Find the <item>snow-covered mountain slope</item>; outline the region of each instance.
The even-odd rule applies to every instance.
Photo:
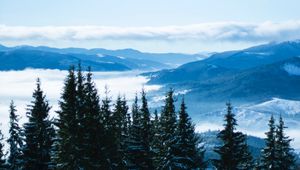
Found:
[[[247,107],[247,109],[252,110],[259,112],[272,113],[280,113],[284,115],[300,115],[300,101],[286,100],[285,99],[273,98],[272,100],[268,101],[255,105]]]
[[[236,115],[236,119],[238,120],[238,124],[246,129],[260,129],[261,127],[265,127],[272,113],[276,119],[281,114],[285,121],[287,125],[293,127],[300,124],[300,101],[289,100],[276,98],[271,99],[273,100],[266,101],[262,103],[256,104],[237,107],[234,107],[233,111]],[[202,121],[211,120],[214,122],[222,122],[224,116],[226,112],[225,106],[224,109],[217,111],[204,114],[204,120],[203,118],[203,114],[198,116],[202,118],[201,122]]]
[[[248,134],[261,137],[265,137],[265,133],[268,129],[268,122],[272,114],[273,114],[277,124],[280,114],[281,114],[285,122],[286,128],[287,126],[286,132],[291,138],[295,139],[291,144],[297,148],[300,148],[300,135],[299,131],[300,123],[300,101],[289,100],[276,98],[271,99],[273,100],[266,101],[261,103],[236,107],[234,107],[233,111],[236,115],[238,125],[237,129],[242,131]],[[226,112],[226,109],[224,105],[224,109],[218,111],[201,114],[194,118],[196,125],[196,131],[202,132],[210,129],[215,130],[221,129],[224,122],[224,116]]]

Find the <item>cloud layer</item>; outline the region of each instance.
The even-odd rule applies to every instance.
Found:
[[[179,40],[190,40],[213,41],[253,42],[280,41],[300,38],[300,21],[289,21],[285,22],[277,23],[272,22],[256,23],[229,22],[209,23],[204,23],[195,25],[177,26],[151,27],[117,27],[95,26],[15,26],[0,25],[0,41],[7,41],[11,40],[16,41],[20,40],[24,41],[29,40],[49,40],[78,41],[101,40],[139,40],[143,41],[148,40],[170,41]]]

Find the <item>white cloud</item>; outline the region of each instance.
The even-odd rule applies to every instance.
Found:
[[[296,20],[294,21],[289,21],[278,23],[271,22],[257,23],[228,22],[210,23],[205,23],[192,25],[180,26],[148,27],[118,27],[96,26],[27,26],[12,26],[0,25],[0,41],[9,41],[43,40],[66,41],[112,40],[159,40],[167,41],[182,40],[191,40],[214,41],[246,42],[279,41],[294,39],[300,38],[300,21]]]

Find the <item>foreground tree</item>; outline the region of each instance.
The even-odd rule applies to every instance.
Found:
[[[269,130],[270,131],[266,132],[267,137],[265,140],[266,145],[262,152],[261,161],[261,168],[266,169],[274,170],[277,169],[277,165],[276,150],[276,143],[275,132],[276,128],[275,125],[275,121],[273,115],[272,115],[269,121]]]
[[[159,157],[158,169],[172,169],[174,166],[174,161],[173,163],[174,157],[174,149],[172,145],[174,145],[177,125],[177,116],[175,111],[174,100],[174,95],[173,97],[174,92],[171,88],[167,93],[166,95],[165,104],[162,111],[160,119],[160,130],[161,128],[160,134],[161,146],[159,146],[159,153],[158,157]]]
[[[75,150],[77,157],[78,165],[81,169],[85,169],[90,166],[89,165],[88,158],[83,156],[85,152],[84,147],[85,142],[84,141],[85,129],[84,122],[86,115],[87,108],[85,105],[86,96],[86,92],[84,88],[85,78],[82,72],[81,63],[79,62],[77,70],[76,83],[76,99],[75,112],[76,116],[75,119],[75,123],[76,133],[74,133],[76,141],[73,141],[75,145]]]
[[[204,155],[205,151],[203,147],[204,146],[200,146],[200,142],[201,142],[200,138],[195,132],[194,126],[191,121],[190,117],[186,111],[186,106],[183,98],[182,101],[179,114],[179,119],[178,126],[175,139],[176,143],[172,146],[174,149],[174,159],[173,157],[174,166],[173,164],[174,169],[190,170],[191,169],[205,169],[206,167],[206,163],[204,160]]]
[[[107,158],[105,153],[104,142],[104,125],[100,107],[100,101],[97,90],[93,81],[92,80],[92,74],[90,69],[89,69],[86,77],[86,81],[84,85],[84,89],[83,90],[85,94],[84,102],[84,113],[85,115],[83,119],[83,145],[85,169],[109,169]]]
[[[112,132],[114,144],[115,146],[113,149],[117,151],[114,154],[114,159],[115,163],[119,169],[120,169],[124,168],[124,164],[126,145],[126,141],[128,140],[129,136],[128,131],[129,129],[128,124],[129,124],[127,115],[128,109],[128,107],[126,103],[126,100],[121,98],[120,94],[117,98],[115,105],[114,103],[114,108],[112,113],[111,122],[111,129],[107,129]]]
[[[290,140],[288,136],[285,136],[284,131],[285,128],[283,119],[282,118],[280,114],[279,124],[277,127],[275,134],[276,144],[275,142],[276,154],[275,152],[276,158],[276,164],[277,164],[276,168],[280,170],[286,170],[295,169],[295,157],[293,151],[293,150],[290,146],[291,138]]]
[[[136,95],[134,102],[132,106],[132,124],[130,130],[129,138],[127,146],[126,154],[128,159],[126,164],[126,168],[129,169],[137,169],[150,170],[151,168],[149,167],[147,154],[147,148],[145,148],[143,140],[143,136],[142,131],[143,131],[142,126],[142,117],[138,104],[138,99]]]
[[[58,127],[56,145],[57,152],[54,158],[56,162],[58,169],[72,169],[77,170],[81,168],[79,162],[81,155],[80,156],[76,147],[77,133],[77,122],[76,115],[77,109],[76,111],[77,105],[76,78],[75,73],[73,65],[70,69],[65,81],[61,98],[59,102],[60,111],[58,111],[58,118],[56,121],[56,126]]]
[[[107,159],[109,163],[110,169],[116,169],[120,167],[121,165],[120,163],[121,157],[120,155],[118,142],[116,136],[116,131],[115,125],[114,114],[112,110],[111,109],[111,105],[112,101],[109,95],[109,91],[107,87],[105,87],[105,96],[103,100],[102,99],[101,112],[103,118],[104,128],[105,129],[104,134],[104,144],[105,152]]]
[[[251,155],[248,150],[248,147],[246,143],[246,136],[241,133],[242,132],[237,132],[235,131],[237,124],[236,119],[233,117],[235,116],[232,112],[232,107],[230,103],[227,103],[227,114],[225,115],[225,119],[224,130],[220,131],[217,137],[219,139],[222,141],[222,145],[215,148],[215,152],[218,153],[220,158],[218,159],[213,160],[213,162],[214,166],[218,169],[228,170],[245,169],[250,166],[252,167],[254,165],[250,162],[253,162],[252,159]]]
[[[141,122],[141,133],[143,141],[143,146],[145,149],[145,155],[143,155],[147,165],[148,169],[153,169],[153,160],[150,148],[150,144],[151,130],[150,112],[148,106],[148,102],[146,97],[146,93],[144,89],[142,89],[141,96],[141,100],[142,104],[140,110]]]
[[[53,142],[54,133],[55,133],[53,128],[52,123],[49,119],[49,112],[50,108],[48,102],[45,98],[45,96],[42,91],[40,85],[40,81],[38,78],[37,83],[37,87],[33,94],[33,100],[29,106],[27,114],[28,122],[24,124],[25,144],[23,152],[24,154],[24,169],[34,169],[45,170],[50,169],[51,161],[51,155],[50,155]]]
[[[21,169],[22,161],[22,152],[23,142],[21,128],[20,128],[18,123],[19,119],[17,113],[16,114],[17,111],[13,101],[12,100],[10,104],[9,117],[10,118],[9,125],[9,137],[7,141],[9,145],[9,155],[8,159],[9,169],[14,170]]]
[[[152,158],[153,165],[154,167],[158,167],[159,165],[160,157],[159,155],[160,151],[160,147],[162,146],[160,138],[161,138],[160,131],[160,123],[158,113],[156,109],[154,112],[154,118],[155,119],[151,120],[151,140],[150,142]]]

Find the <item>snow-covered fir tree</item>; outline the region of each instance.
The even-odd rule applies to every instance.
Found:
[[[84,105],[83,132],[83,149],[84,165],[85,169],[109,169],[109,163],[106,156],[105,152],[106,152],[104,145],[104,134],[105,132],[103,120],[103,116],[100,109],[100,99],[96,88],[94,83],[92,79],[92,73],[89,67],[86,77],[86,81],[84,84],[84,93],[85,91]]]
[[[269,131],[265,133],[267,137],[265,140],[266,145],[264,149],[262,150],[261,163],[260,168],[264,169],[275,170],[277,169],[277,165],[276,150],[276,145],[275,130],[276,132],[275,121],[273,115],[272,115],[269,121]]]
[[[234,113],[232,113],[232,107],[230,103],[227,103],[227,112],[225,116],[225,120],[224,129],[219,132],[217,136],[217,138],[221,140],[222,142],[221,146],[219,146],[215,147],[215,152],[219,154],[219,159],[214,159],[213,162],[214,166],[218,169],[229,170],[244,169],[250,165],[252,161],[252,157],[248,150],[248,147],[246,141],[246,136],[240,132],[236,132],[237,121],[236,121]]]
[[[141,96],[141,100],[142,104],[140,109],[141,123],[141,133],[145,150],[145,155],[143,155],[147,165],[148,170],[149,169],[153,169],[153,160],[150,148],[151,132],[150,127],[151,129],[150,112],[148,106],[148,102],[146,97],[146,93],[144,89],[142,89]]]
[[[126,144],[125,141],[127,140],[128,136],[128,128],[127,117],[128,107],[125,100],[122,99],[120,95],[117,98],[115,105],[114,103],[114,108],[112,114],[112,119],[111,117],[112,123],[112,128],[108,130],[110,130],[113,132],[114,140],[117,152],[115,153],[114,158],[116,164],[119,169],[125,168],[124,167],[124,160],[123,160],[125,157],[124,153],[126,148]]]
[[[9,123],[9,137],[7,140],[7,141],[9,145],[9,150],[8,165],[10,170],[16,170],[21,169],[22,161],[22,155],[23,141],[23,137],[22,130],[18,123],[19,119],[19,117],[17,114],[16,106],[15,106],[13,101],[12,100],[10,104],[9,115],[10,120]]]
[[[142,128],[142,117],[138,104],[138,99],[137,94],[134,101],[134,102],[132,106],[132,124],[130,130],[129,138],[127,146],[126,154],[128,159],[127,162],[126,168],[134,170],[135,169],[150,170],[148,163],[147,150],[144,145],[143,141]]]
[[[276,168],[280,170],[287,170],[296,169],[295,164],[295,155],[292,148],[291,149],[290,142],[292,141],[289,137],[285,135],[284,130],[287,127],[285,127],[283,119],[281,115],[280,114],[279,123],[276,129],[275,136],[276,141],[275,146],[276,154],[275,152],[276,158],[276,164],[277,164]]]
[[[166,93],[165,103],[163,107],[160,119],[160,130],[161,128],[160,135],[161,145],[159,149],[159,164],[157,168],[158,169],[170,169],[174,168],[174,150],[173,146],[175,143],[175,137],[177,125],[177,116],[175,111],[174,100],[174,93],[173,89],[171,89]]]
[[[83,140],[85,130],[84,123],[85,113],[86,109],[85,104],[85,99],[86,95],[84,89],[84,84],[85,78],[83,75],[81,67],[81,63],[79,62],[77,70],[76,83],[76,96],[75,115],[76,113],[75,123],[76,133],[74,133],[75,137],[75,141],[73,141],[75,145],[75,151],[77,156],[77,160],[78,166],[82,169],[86,169],[89,165],[90,164],[86,161],[86,157],[84,157],[84,138]]]
[[[114,119],[114,114],[112,110],[111,109],[112,101],[110,96],[109,95],[109,91],[107,85],[105,88],[105,95],[103,99],[102,98],[101,113],[103,116],[104,126],[105,130],[104,145],[106,152],[106,156],[110,166],[110,169],[115,169],[121,166],[120,161],[121,163],[121,156],[120,156],[118,140],[116,134],[116,122]]]
[[[155,110],[154,113],[154,118],[155,119],[151,120],[151,138],[150,142],[152,158],[153,165],[154,167],[158,167],[160,158],[160,155],[159,157],[161,142],[160,137],[160,125],[159,118],[157,110]]]
[[[201,141],[200,137],[195,133],[194,125],[193,125],[191,120],[186,110],[186,106],[183,97],[181,104],[179,114],[179,118],[177,130],[176,129],[175,143],[172,147],[174,148],[174,156],[172,162],[174,162],[172,168],[175,169],[187,170],[198,169],[205,169],[206,167],[206,163],[204,160],[204,156],[205,150],[202,144],[200,143]]]
[[[23,156],[24,165],[23,169],[33,169],[46,170],[51,169],[50,164],[51,166],[51,155],[50,155],[52,147],[54,134],[55,134],[54,129],[51,122],[49,118],[49,113],[50,107],[46,98],[42,91],[40,86],[41,84],[39,78],[37,81],[37,86],[33,94],[33,100],[29,106],[27,114],[28,122],[24,124],[25,145],[23,149],[24,157]]]
[[[82,155],[79,155],[76,148],[77,124],[76,116],[77,110],[77,94],[76,89],[77,85],[76,82],[75,69],[72,65],[68,72],[68,74],[65,80],[63,90],[59,104],[60,110],[56,113],[58,113],[58,118],[56,121],[56,125],[58,129],[57,134],[57,138],[55,144],[57,151],[54,158],[58,169],[72,169],[76,170],[81,168],[79,163]]]

